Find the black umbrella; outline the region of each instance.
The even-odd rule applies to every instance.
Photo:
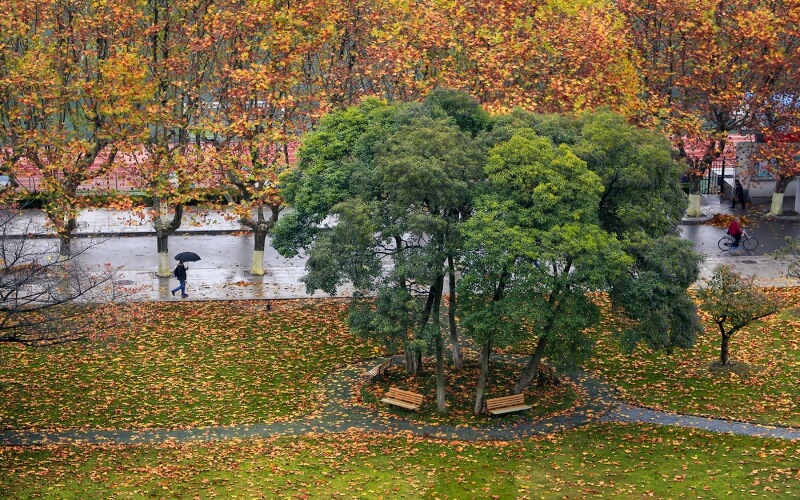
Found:
[[[201,260],[200,256],[193,252],[181,252],[175,256],[175,260],[183,262],[192,262]]]

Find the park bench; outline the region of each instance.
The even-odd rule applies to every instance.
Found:
[[[528,410],[532,408],[524,403],[524,395],[521,393],[512,395],[490,399],[486,399],[486,407],[488,412],[493,416],[509,413]]]
[[[387,360],[371,369],[364,374],[364,381],[374,382],[382,377],[386,372],[392,365],[393,359],[391,356]]]
[[[418,411],[424,397],[420,394],[391,387],[384,397],[381,401],[388,404],[404,408],[409,410]]]

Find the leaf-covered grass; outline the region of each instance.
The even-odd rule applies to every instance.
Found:
[[[642,498],[716,498],[760,496],[787,498],[800,495],[800,443],[705,432],[680,428],[614,424],[601,424],[542,438],[503,442],[478,443],[421,439],[404,435],[392,436],[359,432],[257,440],[147,446],[51,446],[40,448],[0,448],[0,490],[14,498],[280,498]]]
[[[641,346],[631,355],[623,354],[612,337],[607,332],[618,319],[608,316],[605,327],[595,332],[598,340],[594,356],[588,365],[610,383],[619,388],[621,397],[625,400],[647,406],[675,412],[705,415],[767,424],[800,427],[800,413],[797,405],[800,400],[800,311],[800,288],[778,289],[784,307],[780,312],[756,322],[734,335],[731,340],[730,353],[733,364],[729,369],[721,369],[716,365],[719,361],[721,336],[716,325],[703,315],[705,332],[692,349],[677,349],[673,353],[653,352]]]
[[[0,345],[0,427],[5,429],[38,428],[144,428],[219,425],[283,420],[312,411],[317,403],[312,396],[320,379],[337,366],[345,365],[375,354],[374,348],[350,334],[345,322],[347,304],[335,301],[288,301],[276,304],[269,313],[262,302],[247,302],[197,302],[132,304],[123,310],[133,321],[123,330],[100,332],[90,341],[40,348],[26,348],[13,345]]]
[[[498,423],[508,424],[524,420],[533,420],[569,410],[580,400],[577,392],[571,384],[548,385],[542,386],[532,385],[524,391],[526,403],[533,408],[523,413],[511,414],[493,419],[485,414],[477,416],[473,412],[475,403],[476,387],[479,371],[479,364],[474,359],[466,358],[464,369],[456,372],[451,364],[447,364],[445,372],[447,413],[443,415],[438,414],[436,402],[436,381],[434,360],[426,365],[427,371],[420,376],[412,377],[406,375],[402,367],[392,367],[383,379],[374,384],[364,386],[362,392],[364,402],[374,408],[412,421],[456,425],[481,426],[494,425]],[[493,361],[490,365],[490,370],[485,397],[490,398],[510,395],[522,368],[522,366]],[[379,401],[391,386],[410,391],[421,393],[425,398],[418,412],[412,412],[387,405]]]

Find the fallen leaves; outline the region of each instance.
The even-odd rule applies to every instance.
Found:
[[[310,412],[320,404],[313,395],[320,378],[327,374],[324,368],[354,363],[374,348],[350,334],[345,324],[346,304],[340,301],[275,301],[272,313],[265,313],[263,302],[200,302],[188,304],[143,303],[131,306],[127,313],[136,317],[131,328],[105,332],[89,341],[41,349],[23,349],[13,346],[0,346],[0,420],[3,428],[37,428],[90,427],[101,428],[202,426],[285,420]]]

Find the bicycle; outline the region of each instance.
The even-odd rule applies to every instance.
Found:
[[[754,237],[748,235],[746,231],[743,231],[742,237],[739,243],[739,245],[749,252],[757,248],[759,244],[758,240]],[[723,251],[731,250],[734,246],[734,240],[733,236],[726,234],[718,241],[718,247]]]

